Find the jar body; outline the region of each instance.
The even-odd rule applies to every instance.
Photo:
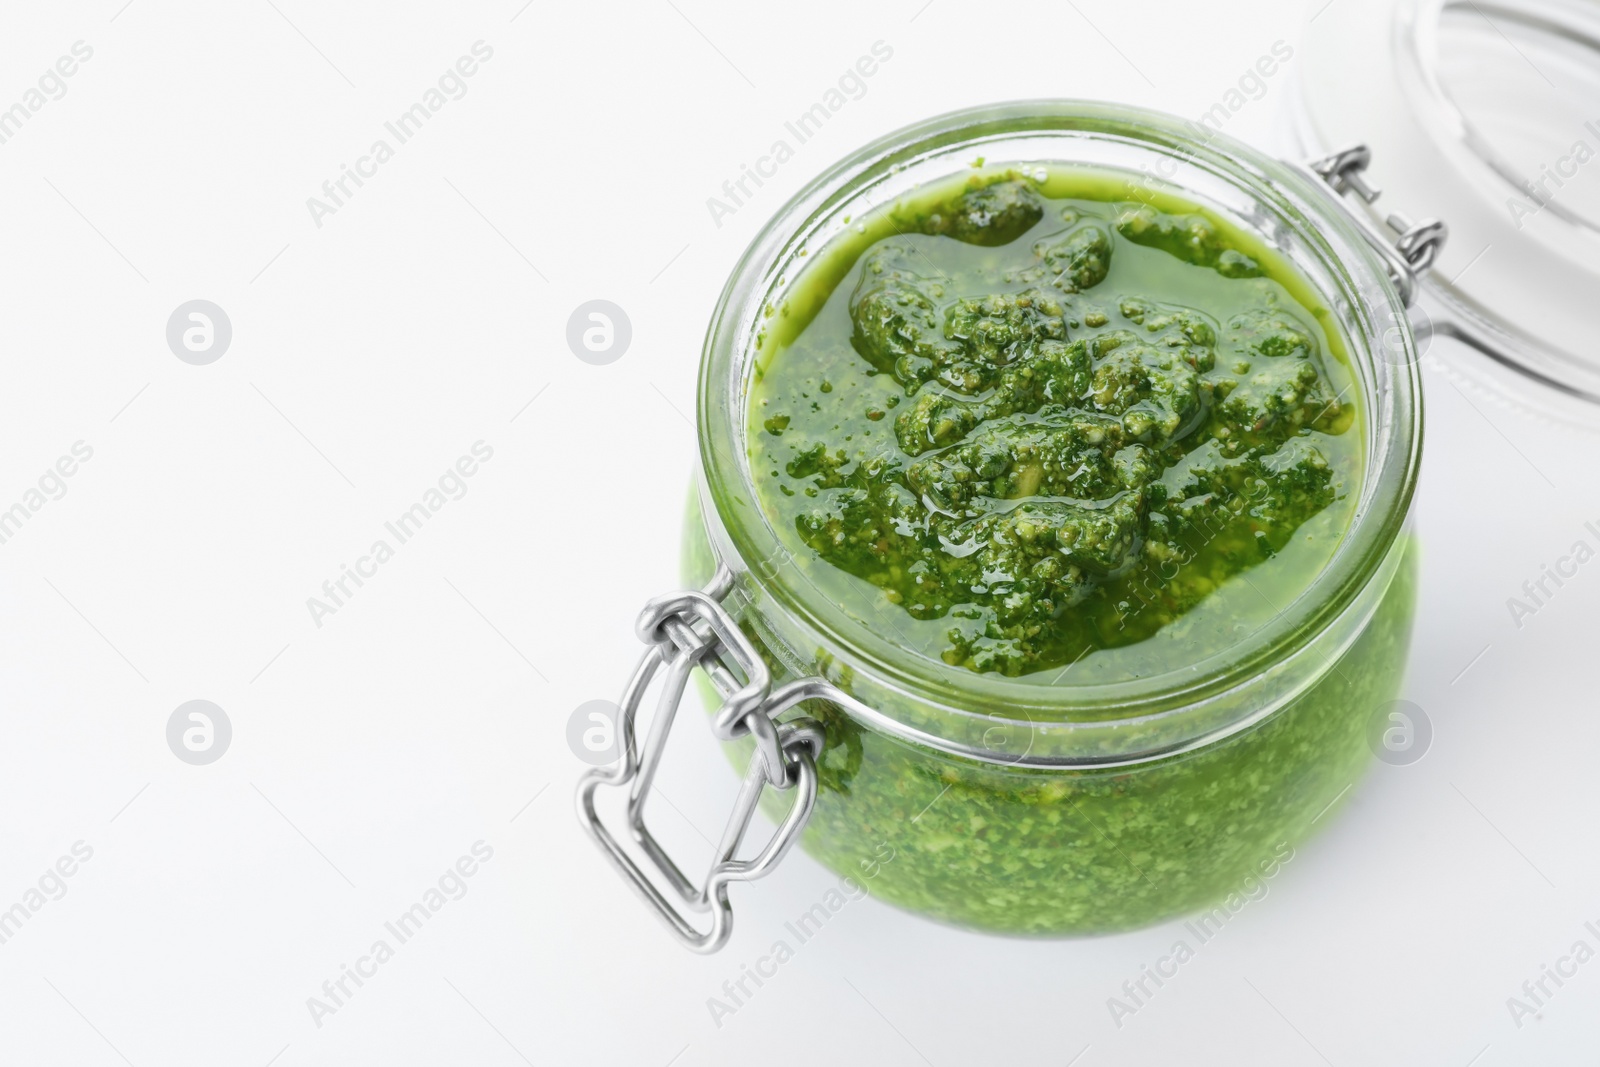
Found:
[[[1321,179],[1221,137],[1198,138],[1179,120],[1121,107],[1074,101],[1043,101],[956,113],[889,136],[822,175],[767,224],[732,276],[708,331],[699,398],[701,465],[685,541],[685,580],[703,587],[719,563],[731,574],[723,604],[765,658],[775,683],[804,677],[832,687],[835,703],[812,700],[782,714],[815,718],[827,737],[817,764],[818,794],[802,843],[815,858],[889,902],[950,923],[1001,932],[1044,936],[1109,932],[1255,896],[1366,770],[1403,672],[1414,604],[1415,549],[1406,530],[1420,452],[1420,384],[1403,301],[1373,247]],[[1027,171],[1027,161],[1073,164],[1144,179],[1205,207],[1288,262],[1329,335],[1340,339],[1361,400],[1364,458],[1352,519],[1327,565],[1264,623],[1241,626],[1223,651],[1169,656],[1154,672],[1095,677],[1091,658],[1076,675],[1000,677],[918,657],[893,638],[896,606],[870,594],[847,606],[813,579],[822,562],[786,546],[764,508],[747,456],[751,384],[782,345],[784,318],[804,321],[819,303],[796,297],[788,282],[818,249],[843,241],[862,248],[891,230],[899,198],[985,160]],[[731,747],[737,764],[749,760],[749,738]]]
[[[1265,891],[1265,885],[1293,857],[1295,848],[1325,820],[1372,763],[1374,730],[1402,682],[1415,603],[1416,545],[1409,535],[1397,539],[1385,568],[1386,588],[1371,590],[1372,609],[1325,672],[1289,702],[1244,730],[1184,754],[1116,768],[1022,767],[951,756],[856,722],[835,706],[814,701],[794,711],[822,722],[828,741],[818,765],[818,798],[801,845],[815,859],[891,904],[952,924],[1007,934],[1053,936],[1114,932],[1210,908],[1213,926]],[[691,587],[706,583],[716,562],[697,500],[692,500],[684,529],[683,578]],[[806,664],[799,649],[774,647],[773,630],[748,606],[741,621],[781,680]],[[736,768],[748,764],[751,748],[748,739],[726,746]]]

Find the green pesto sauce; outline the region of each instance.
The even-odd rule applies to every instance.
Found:
[[[827,595],[869,626],[890,626],[909,652],[972,670],[1055,681],[1070,666],[1081,683],[1142,675],[1220,651],[1285,608],[1322,569],[1349,523],[1361,474],[1361,428],[1339,334],[1310,287],[1276,252],[1199,206],[1098,171],[988,171],[897,205],[822,249],[768,320],[749,402],[749,456],[764,506],[793,556]]]

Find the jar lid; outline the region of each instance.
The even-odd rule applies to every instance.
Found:
[[[1545,384],[1600,404],[1600,349],[1594,325],[1595,303],[1600,294],[1600,5],[1584,0],[1335,0],[1313,15],[1301,54],[1300,135],[1314,154],[1361,141],[1371,147],[1373,180],[1386,189],[1384,204],[1447,220],[1452,233],[1421,289],[1434,330],[1456,337]]]

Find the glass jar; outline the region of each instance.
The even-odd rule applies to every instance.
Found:
[[[728,884],[766,874],[797,837],[814,858],[888,902],[947,922],[1017,935],[1087,934],[1137,927],[1253,892],[1350,790],[1370,761],[1404,668],[1415,595],[1408,518],[1420,458],[1421,396],[1406,305],[1444,230],[1435,222],[1382,234],[1345,207],[1340,192],[1361,186],[1362,153],[1345,153],[1309,168],[1283,163],[1193,124],[1144,110],[1081,101],[1038,101],[957,112],[894,133],[841,162],[804,189],[761,230],[727,284],[708,330],[699,383],[700,476],[691,503],[684,557],[686,581],[706,591],[656,599],[639,622],[649,649],[622,702],[625,755],[612,770],[592,772],[580,789],[580,818],[622,872],[692,948],[714,950],[729,932]],[[979,164],[990,167],[1081,166],[1112,172],[1200,204],[1278,252],[1316,290],[1326,331],[1342,338],[1363,410],[1364,468],[1353,520],[1331,560],[1313,581],[1225,650],[1142,677],[1100,681],[1075,669],[1017,677],[975,673],[906,652],[866,604],[847,607],[820,593],[806,560],[789,555],[759,501],[745,444],[751,381],[768,342],[762,325],[789,298],[810,256],[837,241],[869,242],[896,199]],[[710,875],[695,887],[644,828],[643,806],[672,714],[692,664],[707,666],[714,729],[751,768]],[[653,882],[598,821],[593,800],[596,786],[632,784],[629,826],[659,876]],[[753,861],[735,858],[753,809],[765,794],[780,826]],[[662,669],[667,682],[641,758],[634,750],[635,713]],[[683,909],[711,912],[711,931],[699,933]]]

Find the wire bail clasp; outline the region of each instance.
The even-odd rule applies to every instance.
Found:
[[[1448,226],[1440,219],[1430,218],[1414,223],[1406,216],[1397,212],[1384,216],[1383,223],[1389,234],[1380,233],[1362,212],[1352,212],[1370,241],[1384,260],[1389,275],[1406,306],[1410,307],[1415,299],[1417,282],[1434,264],[1448,236]],[[1366,173],[1371,161],[1371,150],[1366,144],[1356,144],[1307,163],[1308,169],[1341,197],[1352,194],[1367,206],[1378,200],[1382,190],[1368,182]]]
[[[624,690],[619,712],[619,758],[612,766],[588,771],[579,782],[576,799],[580,823],[621,874],[688,948],[701,953],[713,953],[726,943],[733,925],[727,889],[732,882],[752,881],[768,873],[795,844],[814,807],[817,791],[816,762],[823,750],[823,731],[813,719],[799,718],[778,725],[776,716],[806,699],[825,697],[831,686],[822,679],[806,679],[773,689],[771,675],[759,652],[722,603],[734,584],[731,572],[720,564],[708,587],[659,596],[648,602],[637,623],[637,634],[648,647]],[[753,734],[756,748],[708,873],[696,886],[658,843],[644,822],[644,809],[672,725],[693,668],[701,668],[724,699],[712,718],[712,734],[725,741]],[[653,867],[688,909],[712,914],[710,928],[701,932],[621,846],[597,815],[593,799],[598,786],[630,786],[627,814],[629,832]],[[735,859],[761,796],[768,785],[782,791],[797,790],[793,803],[769,843],[751,860]],[[659,695],[641,756],[636,746],[637,710],[660,675]]]

